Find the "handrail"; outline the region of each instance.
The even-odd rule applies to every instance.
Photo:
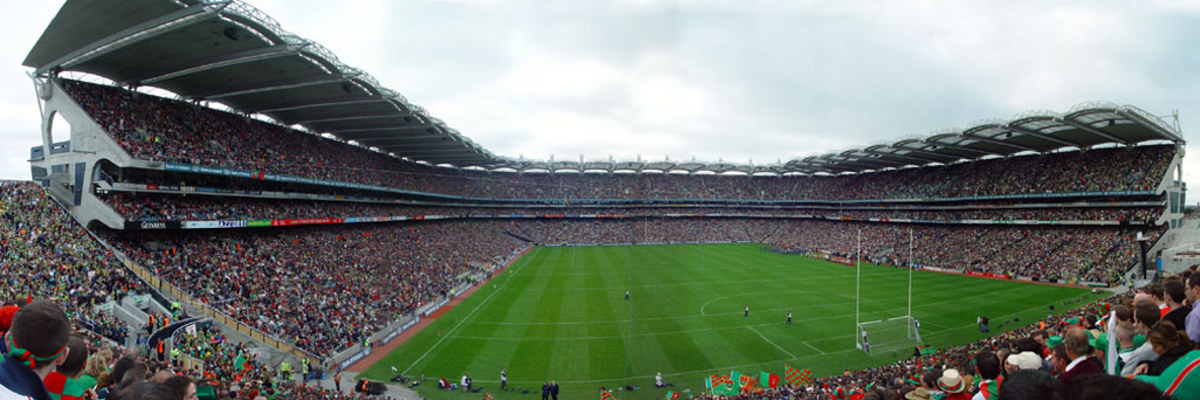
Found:
[[[128,268],[153,288],[169,294],[205,316],[232,328],[253,339],[261,342],[284,353],[301,359],[305,358],[315,361],[320,361],[319,357],[290,343],[277,338],[258,329],[252,327],[195,299],[174,285],[158,277],[145,268],[133,261],[130,257],[101,241]]]

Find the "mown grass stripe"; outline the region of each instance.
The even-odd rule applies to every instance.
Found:
[[[703,374],[733,370],[754,374],[760,369],[778,373],[784,361],[824,374],[890,362],[892,354],[864,354],[854,349],[854,285],[856,269],[801,257],[764,252],[758,245],[650,245],[535,249],[518,262],[530,268],[496,280],[500,293],[484,304],[482,297],[492,288],[485,288],[363,374],[374,379],[386,379],[388,365],[406,366],[441,339],[446,341],[409,374],[456,377],[467,371],[482,385],[495,381],[499,365],[508,365],[510,382],[534,389],[548,376],[563,383],[563,396],[588,397],[600,386],[612,387],[630,385],[651,388],[651,377],[658,371],[677,383],[676,390],[691,388],[696,393]],[[982,338],[974,325],[975,315],[989,315],[995,321],[1019,319],[1029,324],[1048,313],[1047,305],[1069,303],[1088,293],[1082,290],[920,272],[913,274],[913,314],[922,321],[922,338],[938,347]],[[865,265],[862,269],[862,320],[902,316],[907,309],[907,270]],[[433,327],[452,328],[453,316],[463,316],[483,304],[449,339],[434,337]],[[476,400],[476,396],[422,389],[422,395],[435,400]],[[635,392],[637,398],[654,398],[663,394],[653,389]],[[794,313],[794,325],[785,325],[784,317],[790,308]],[[472,351],[470,358],[451,350],[451,345]],[[622,299],[626,287],[634,294],[632,303]],[[742,316],[742,307],[751,304],[750,318]],[[512,395],[492,392],[497,399],[509,399]],[[542,359],[537,353],[552,353]]]

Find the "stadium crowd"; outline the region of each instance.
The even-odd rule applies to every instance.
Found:
[[[207,364],[188,369],[180,361],[164,362],[147,358],[139,352],[109,343],[92,341],[76,332],[68,315],[70,308],[44,299],[20,305],[19,310],[8,316],[10,324],[0,326],[0,334],[8,333],[12,336],[0,346],[7,356],[1,364],[6,374],[0,374],[0,396],[17,395],[24,399],[193,400],[197,400],[200,395],[210,399],[241,399],[250,400],[268,398],[313,400],[365,400],[367,396],[340,392],[307,384],[302,380],[280,379],[251,359],[242,362],[250,366],[240,370]],[[267,371],[267,374],[253,374],[257,370]],[[389,400],[388,397],[370,397]]]
[[[932,168],[909,169],[843,176],[780,177],[653,174],[494,173],[427,166],[403,161],[384,154],[234,114],[104,85],[62,80],[63,87],[120,146],[138,159],[195,164],[406,189],[415,191],[483,198],[526,199],[673,199],[851,200],[870,199],[923,198],[1144,190],[1156,189],[1176,151],[1173,146],[1150,146],[1080,151],[993,159]]]
[[[333,229],[243,230],[217,236],[210,233],[128,234],[109,232],[110,239],[160,274],[213,305],[266,331],[289,338],[310,349],[327,352],[352,342],[453,286],[455,275],[470,268],[469,261],[486,262],[522,246],[518,236],[541,242],[604,243],[672,241],[769,241],[785,238],[807,243],[806,248],[853,252],[859,229],[832,229],[823,221],[806,221],[790,225],[767,219],[689,220],[646,219],[631,221],[598,220],[594,221],[541,220],[425,223],[338,227]],[[0,213],[5,286],[2,296],[21,309],[12,315],[13,342],[31,349],[33,357],[48,357],[69,341],[73,353],[86,355],[53,368],[43,367],[31,371],[49,390],[91,389],[97,397],[115,399],[184,399],[199,386],[213,389],[221,398],[360,399],[291,380],[283,371],[258,362],[239,344],[227,342],[211,329],[180,337],[179,348],[189,357],[200,359],[203,367],[187,369],[178,364],[152,361],[95,336],[130,329],[111,325],[112,318],[93,309],[95,304],[139,291],[141,284],[50,200],[43,189],[30,183],[1,183]],[[958,388],[946,388],[956,375],[963,382],[983,380],[990,373],[979,369],[989,353],[1003,364],[1000,394],[1027,381],[1020,370],[1023,351],[1031,349],[1038,358],[1034,370],[1067,371],[1069,364],[1060,354],[1080,354],[1054,345],[1059,339],[1069,345],[1078,328],[1093,328],[1106,306],[1090,307],[1047,318],[1046,325],[1022,328],[963,347],[934,351],[891,365],[819,379],[799,388],[770,390],[745,399],[817,399],[841,392],[885,399],[920,391],[955,395]],[[1132,330],[1142,334],[1164,361],[1147,361],[1143,376],[1155,372],[1168,376],[1180,361],[1196,359],[1190,343],[1200,339],[1200,314],[1178,313],[1200,299],[1200,276],[1189,270],[1183,277],[1168,277],[1147,294],[1109,299],[1117,313],[1120,348],[1133,350]],[[982,228],[975,239],[949,226],[913,230],[914,239],[947,241],[920,251],[932,260],[947,257],[976,257],[977,253],[934,253],[931,248],[990,247],[987,237],[996,237],[997,251],[1007,256],[1015,251],[997,243],[1050,241],[1042,247],[1083,246],[1062,253],[1087,259],[1096,255],[1085,250],[1103,247],[1121,239],[1091,232],[1073,233],[1074,228]],[[906,249],[906,230],[882,224],[861,224],[864,242],[879,242],[863,255],[879,258],[883,248]],[[1127,390],[1152,388],[1131,380],[1111,381],[1093,377],[1076,379],[1094,384],[1049,383],[1051,390],[1068,395],[1096,385],[1117,385]],[[49,318],[67,327],[34,335],[20,329],[32,318]],[[1187,337],[1167,334],[1181,327],[1151,320],[1151,314],[1166,321],[1184,316]],[[327,321],[313,319],[312,308],[346,310]],[[30,384],[0,380],[7,390],[26,390]],[[91,329],[92,335],[70,340],[70,330]],[[303,326],[331,326],[332,332],[305,331]],[[406,295],[394,300],[380,295],[397,289]],[[1103,352],[1095,334],[1084,342]],[[71,385],[55,386],[58,373]],[[952,240],[972,240],[975,246],[964,246]],[[400,254],[392,259],[380,260],[379,254]],[[349,314],[373,315],[371,319],[356,319]],[[338,293],[325,298],[315,293]]]
[[[798,224],[783,225],[768,242],[783,248],[817,251],[821,250],[848,257],[861,253],[864,259],[892,265],[915,265],[959,271],[966,271],[1030,277],[1041,280],[1074,280],[1114,284],[1119,281],[1121,273],[1129,269],[1136,254],[1136,230],[1124,227],[1086,227],[959,225],[850,224],[828,221],[805,221]],[[1159,229],[1146,232],[1153,242],[1162,233]],[[913,259],[909,258],[910,242],[913,248]]]
[[[531,244],[759,241],[779,248],[862,256],[875,262],[1032,277],[1040,280],[1116,282],[1136,254],[1135,228],[865,223],[761,218],[648,218],[681,209],[667,208],[577,209],[576,214],[626,213],[643,217],[627,219],[529,219],[377,224],[204,232],[104,232],[104,237],[121,251],[214,309],[316,354],[328,355],[358,343],[384,326],[441,297],[464,281],[463,274]],[[139,159],[231,168],[477,198],[508,199],[626,199],[829,200],[916,199],[1156,189],[1176,151],[1174,146],[1142,146],[1002,158],[934,167],[838,176],[759,177],[664,174],[493,173],[427,166],[225,112],[100,85],[63,80],[67,92],[126,150]],[[95,393],[114,399],[148,398],[159,391],[181,400],[202,381],[227,396],[251,399],[259,395],[306,400],[356,398],[290,381],[285,372],[246,357],[247,350],[209,330],[181,337],[181,350],[202,363],[197,370],[153,362],[95,338],[106,337],[120,343],[135,330],[94,307],[143,290],[144,286],[51,201],[42,188],[26,183],[0,183],[0,261],[4,283],[0,296],[49,315],[60,312],[91,335],[92,356],[82,358]],[[777,389],[745,399],[824,399],[840,391],[891,399],[921,390],[937,392],[952,367],[961,381],[977,375],[983,352],[1004,354],[1035,350],[1042,364],[1065,363],[1051,346],[1030,347],[1032,337],[1074,337],[1072,327],[1092,328],[1089,309],[1049,318],[1045,334],[1026,328],[960,348],[938,351],[892,365],[821,379],[801,389]],[[464,215],[530,213],[524,209],[419,207],[343,202],[288,201],[110,193],[102,197],[120,213],[133,220],[313,218],[433,214]],[[744,208],[738,212],[862,218],[1143,221],[1155,219],[1162,207],[1120,207],[845,210]],[[731,208],[684,208],[689,213],[731,213]],[[1140,328],[1154,342],[1164,337],[1146,325]],[[1134,299],[1115,298],[1111,302],[1134,310]],[[1170,363],[1152,363],[1146,368],[1165,372]],[[1067,393],[1089,385],[1053,389]],[[1165,288],[1151,298],[1171,297]],[[30,340],[58,340],[57,334]],[[54,355],[34,350],[34,357]],[[1151,228],[1152,239],[1163,232]]]
[[[303,370],[298,366],[294,368],[286,363],[275,366],[264,363],[243,343],[228,340],[215,326],[200,326],[192,332],[180,332],[173,340],[173,345],[178,352],[172,352],[171,364],[195,379],[217,383],[216,387],[228,391],[236,384],[239,391],[246,393],[247,398],[254,399],[252,393],[257,392],[269,397],[272,392],[281,398],[318,399],[365,399],[367,395],[342,393],[334,388],[323,388],[318,384],[306,384],[311,380],[302,376]],[[191,369],[186,368],[186,360],[196,360]],[[369,398],[391,400],[386,396]]]
[[[366,225],[280,230],[251,229],[228,233],[194,232],[122,234],[111,231],[109,241],[142,264],[195,298],[251,326],[317,354],[327,355],[355,344],[404,315],[443,296],[466,279],[458,277],[472,268],[471,263],[490,263],[494,257],[509,255],[520,247],[519,241],[509,236],[492,234],[467,223],[427,223],[399,225]]]
[[[300,383],[241,378],[220,368],[188,370],[146,359],[143,349],[123,347],[127,336],[135,333],[131,327],[101,310],[98,305],[128,295],[146,293],[146,287],[50,198],[44,188],[28,182],[0,181],[0,286],[0,338],[0,353],[4,358],[0,366],[0,397],[14,393],[32,398],[88,399],[93,398],[121,400],[151,399],[194,400],[197,386],[210,387],[217,397],[255,399],[249,394],[264,394],[274,398],[310,400],[361,400],[364,396],[340,393]],[[29,352],[11,352],[23,349]]]
[[[1018,207],[984,204],[975,209],[922,209],[915,207],[861,210],[838,207],[789,206],[759,207],[656,207],[636,206],[623,208],[575,207],[509,207],[415,206],[385,202],[335,201],[320,201],[293,199],[232,197],[197,195],[173,195],[149,193],[109,192],[99,196],[109,205],[129,221],[172,221],[360,217],[429,215],[463,216],[474,215],[490,216],[516,214],[561,214],[568,215],[603,214],[622,214],[646,217],[676,213],[738,215],[807,215],[820,218],[889,219],[916,219],[936,221],[981,220],[1005,221],[1022,220],[1057,221],[1093,221],[1138,222],[1155,220],[1164,212],[1161,206],[1137,207]]]
[[[361,342],[362,338],[441,295],[460,282],[453,278],[470,269],[470,262],[485,263],[512,253],[527,242],[539,244],[690,242],[756,242],[852,255],[857,251],[858,231],[862,231],[863,258],[896,265],[908,265],[908,225],[769,219],[649,218],[645,219],[572,219],[478,220],[313,227],[284,230],[256,229],[210,232],[109,233],[112,244],[196,298],[244,322],[318,354],[328,354]],[[912,231],[917,265],[955,270],[1026,276],[1042,280],[1114,282],[1132,259],[1132,232],[1118,228],[1021,227],[915,225]],[[327,313],[308,313],[313,307],[338,310]]]
[[[118,342],[123,342],[132,331],[127,324],[95,308],[101,304],[134,294],[145,292],[145,286],[115,258],[89,237],[88,233],[52,200],[42,187],[28,182],[0,181],[0,271],[0,299],[47,299],[70,307],[73,317],[90,330]]]
[[[572,219],[482,220],[313,227],[284,230],[254,229],[214,232],[109,233],[112,243],[160,276],[204,302],[248,324],[318,354],[329,354],[350,346],[425,303],[432,301],[460,282],[452,278],[469,270],[470,262],[484,263],[510,254],[527,242],[536,244],[714,242],[755,242],[853,255],[857,250],[858,232],[862,230],[862,257],[894,265],[908,265],[909,227],[913,228],[916,265],[945,269],[1025,276],[1041,280],[1077,280],[1115,283],[1133,258],[1133,232],[1117,228],[955,226],[871,224],[803,220],[690,218],[686,219],[649,218],[645,219]],[[308,313],[313,307],[338,310],[330,313]]]

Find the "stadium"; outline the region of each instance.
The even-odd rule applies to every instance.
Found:
[[[86,338],[84,370],[49,372],[76,381],[86,371],[93,391],[115,399],[146,398],[159,386],[184,385],[183,398],[388,399],[555,399],[780,399],[919,398],[1004,395],[1006,387],[1070,399],[1098,386],[1159,398],[1195,399],[1200,313],[1189,311],[1200,296],[1195,221],[1185,220],[1184,139],[1179,126],[1133,105],[1091,101],[1058,111],[1032,111],[959,129],[772,163],[705,162],[693,160],[534,160],[496,155],[361,70],[341,63],[333,50],[285,30],[267,14],[242,1],[66,1],[25,58],[41,112],[40,145],[29,149],[29,181],[0,182],[5,311],[3,329],[18,332],[23,308],[54,302]],[[1134,376],[1136,351],[1155,353]],[[1110,374],[1077,375],[1093,363]],[[26,358],[10,340],[8,358]]]

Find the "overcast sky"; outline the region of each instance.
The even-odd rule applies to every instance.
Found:
[[[614,158],[673,159],[767,163],[911,137],[1037,109],[1064,111],[1084,101],[1107,101],[1134,105],[1162,117],[1177,109],[1186,139],[1200,117],[1200,2],[884,1],[749,1],[677,2],[642,0],[614,1],[404,1],[250,0],[291,32],[323,44],[349,65],[362,69],[497,155],[543,159]],[[29,179],[28,149],[38,143],[38,111],[32,87],[20,63],[62,2],[38,1],[7,7],[3,17],[8,39],[0,43],[0,178]],[[1198,152],[1184,166],[1191,187],[1200,186]]]

